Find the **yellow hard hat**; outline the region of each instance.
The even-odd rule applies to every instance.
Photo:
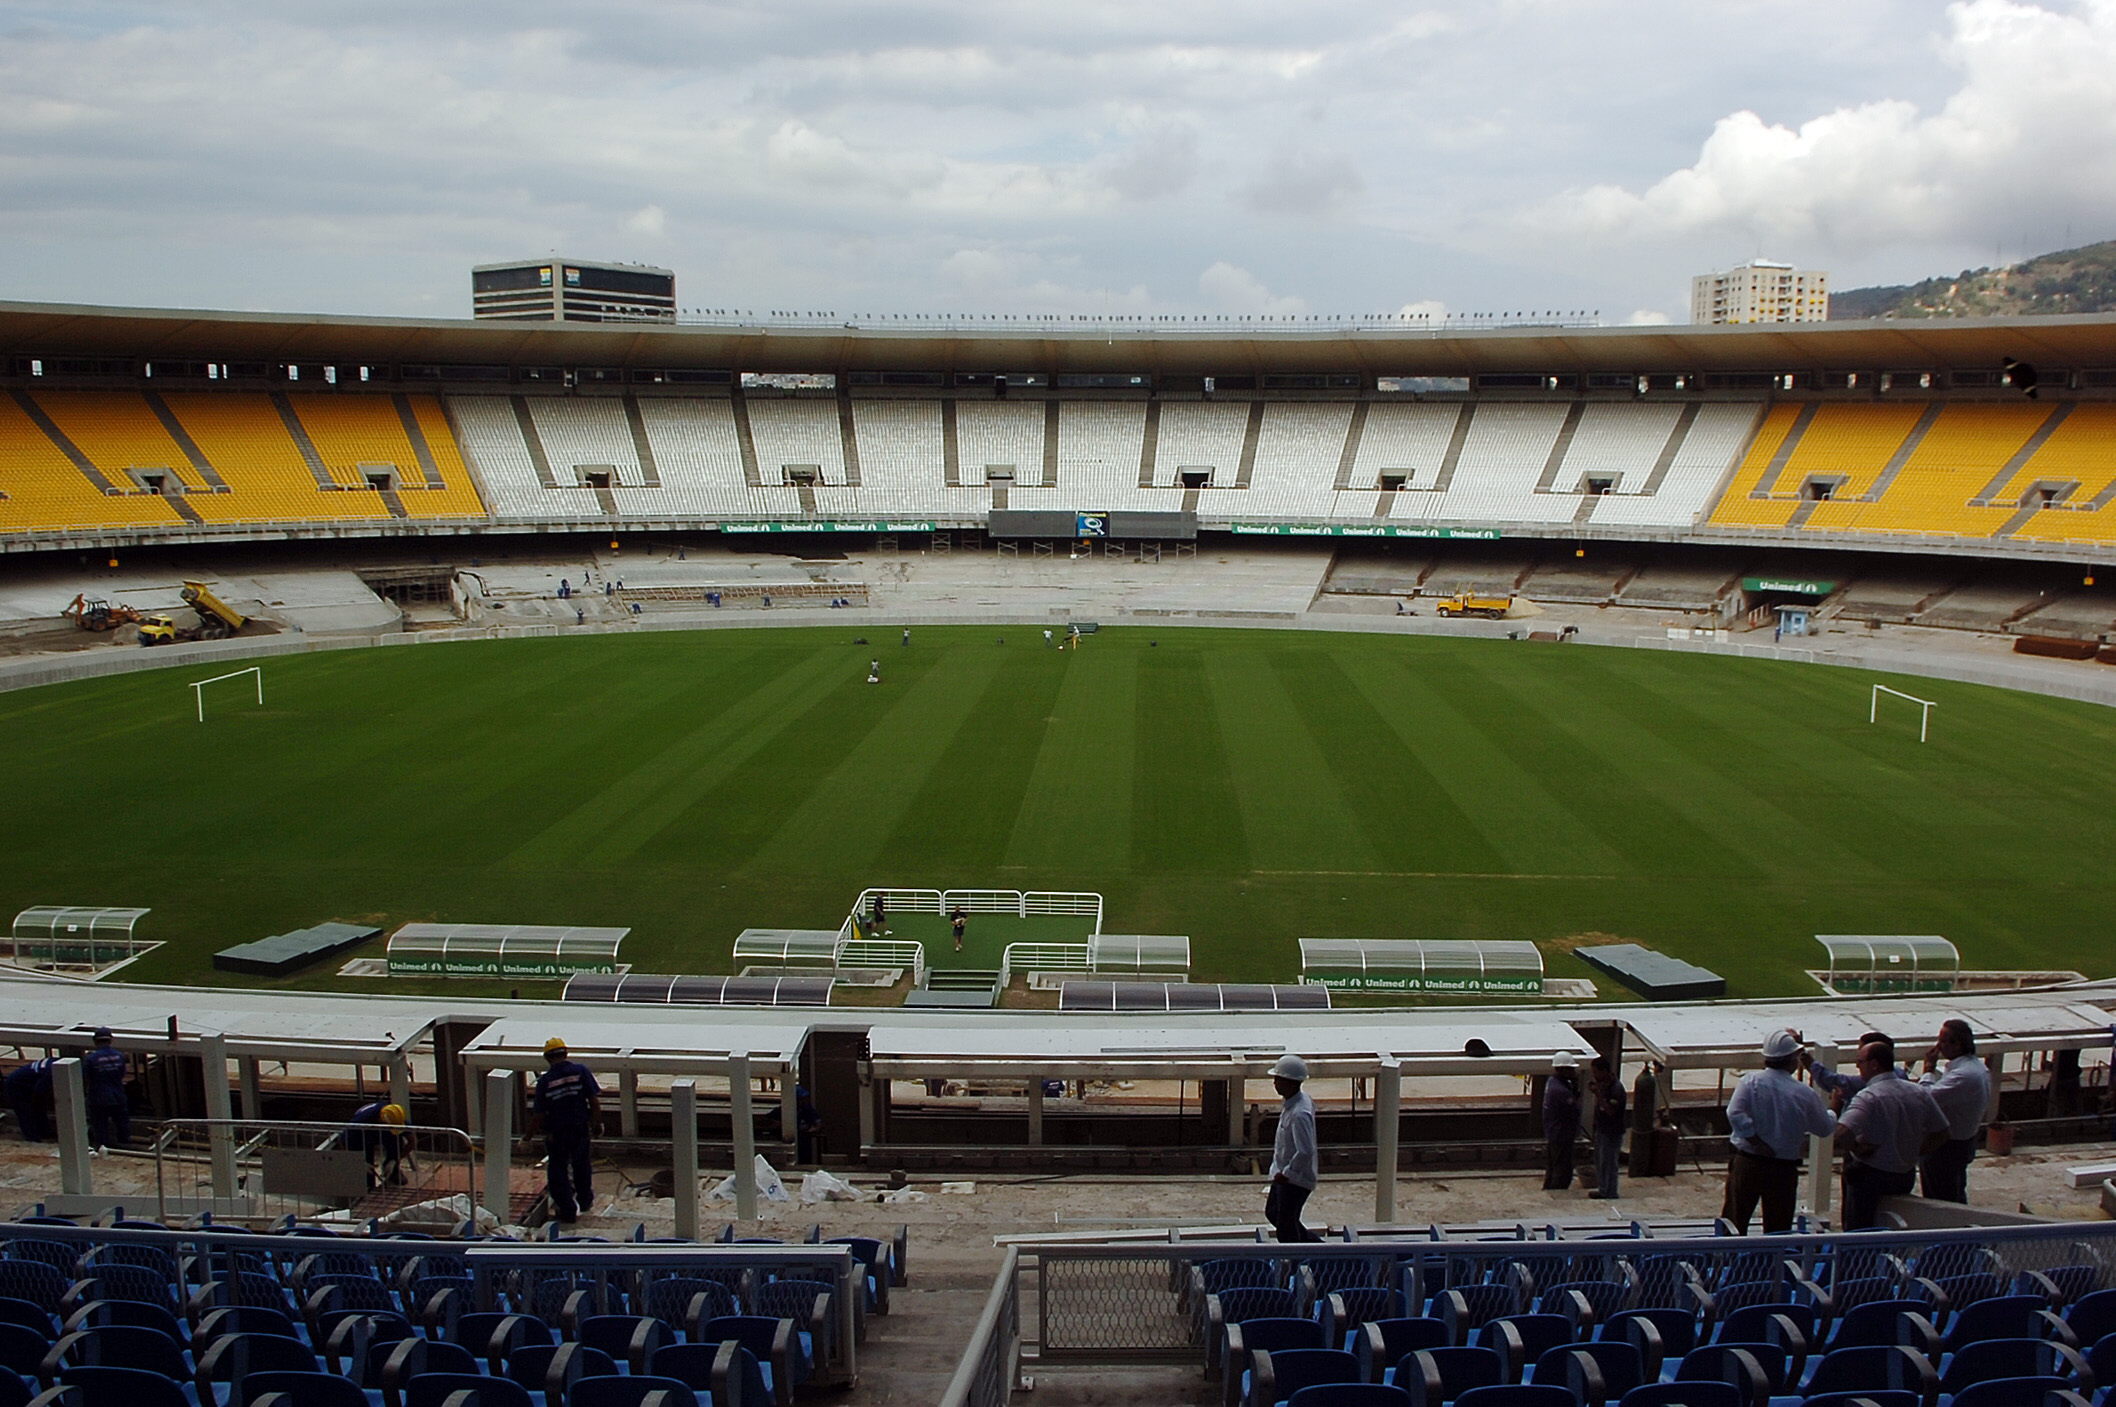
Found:
[[[385,1123],[398,1126],[405,1125],[408,1121],[407,1113],[404,1107],[399,1104],[391,1103],[383,1106],[379,1113],[380,1120]]]
[[[543,1047],[543,1052],[547,1056],[557,1053],[562,1054],[567,1051],[567,1044],[562,1038],[554,1036],[547,1039]]]

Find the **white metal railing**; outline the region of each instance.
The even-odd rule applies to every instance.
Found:
[[[911,969],[915,986],[922,986],[927,975],[924,945],[914,941],[853,939],[846,942],[839,955],[839,967],[902,967]]]
[[[1001,987],[1008,985],[1015,971],[1091,971],[1090,950],[1085,944],[1019,942],[1007,945],[1004,950],[1000,972]]]

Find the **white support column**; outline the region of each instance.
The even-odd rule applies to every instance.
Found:
[[[754,1163],[756,1157],[750,1077],[750,1059],[747,1050],[730,1053],[728,1064],[729,1098],[734,1166],[733,1170],[737,1219],[746,1223],[757,1219],[757,1191]]]
[[[1027,1141],[1031,1147],[1041,1147],[1044,1141],[1044,1095],[1043,1080],[1039,1077],[1033,1077],[1026,1083],[1028,1128]]]
[[[254,1056],[241,1056],[237,1060],[241,1116],[244,1120],[254,1122],[262,1119],[259,1077],[259,1059]]]
[[[87,1130],[87,1114],[84,1078],[79,1057],[68,1057],[55,1062],[52,1068],[55,1130],[60,1160],[61,1190],[70,1195],[90,1195],[93,1191],[93,1178]]]
[[[483,1154],[483,1206],[504,1224],[510,1221],[510,1195],[509,1178],[514,1140],[513,1115],[515,1073],[507,1070],[490,1070],[478,1084],[484,1085]]]
[[[1810,1135],[1808,1142],[1807,1165],[1804,1176],[1806,1209],[1812,1217],[1834,1219],[1832,1210],[1835,1184],[1835,1149],[1833,1137],[1828,1135]]]
[[[215,1033],[201,1037],[199,1042],[207,1116],[211,1121],[209,1139],[212,1196],[219,1202],[232,1203],[237,1194],[233,1110],[229,1086],[225,1035]]]
[[[1401,1063],[1393,1056],[1383,1056],[1379,1065],[1375,1088],[1374,1114],[1377,1155],[1375,1214],[1377,1222],[1386,1225],[1395,1222],[1398,1172],[1401,1090]]]
[[[674,1235],[695,1241],[699,1234],[699,1163],[695,1081],[686,1078],[675,1081],[670,1089]]]
[[[621,1136],[627,1139],[639,1138],[638,1080],[637,1072],[627,1064],[618,1074]]]
[[[388,1066],[389,1082],[389,1101],[405,1109],[409,1118],[412,1089],[410,1062],[408,1055],[400,1053],[392,1059]]]
[[[1999,1114],[2006,1060],[2005,1053],[1995,1053],[1985,1058],[1989,1076],[1989,1093],[1982,1121],[1987,1124],[1996,1121]],[[2023,1057],[2024,1067],[2032,1069],[2032,1058],[2024,1052]]]

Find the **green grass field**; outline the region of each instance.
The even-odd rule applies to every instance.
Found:
[[[266,708],[225,684],[198,725],[187,684],[221,670],[197,666],[0,694],[0,776],[9,804],[0,911],[51,902],[152,906],[141,935],[169,941],[128,973],[143,980],[214,981],[213,949],[331,918],[631,925],[625,957],[640,971],[727,971],[732,938],[745,926],[833,927],[863,884],[1100,890],[1110,931],[1191,934],[1198,980],[1290,980],[1300,936],[1560,939],[1591,931],[1643,942],[1721,971],[1739,996],[1808,991],[1816,932],[1945,934],[1972,965],[2116,971],[2105,937],[2116,826],[2110,795],[2116,710],[1924,679],[1903,687],[1939,701],[1931,744],[1917,744],[1913,710],[1867,726],[1868,675],[1856,671],[1566,645],[1222,630],[1108,630],[1061,654],[1025,628],[916,630],[913,647],[853,645],[854,628],[597,637],[341,651],[265,662]],[[435,978],[392,990],[468,990]],[[297,985],[345,985],[321,967]],[[1554,975],[1587,970],[1555,951]],[[878,653],[885,682],[863,682]]]

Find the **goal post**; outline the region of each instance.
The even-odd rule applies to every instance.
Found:
[[[197,720],[201,723],[205,722],[204,691],[208,685],[235,680],[248,676],[253,678],[255,685],[255,701],[260,708],[264,701],[263,696],[261,667],[249,667],[244,669],[194,682],[189,687],[193,689],[196,704]]]
[[[1928,700],[1882,685],[1874,684],[1870,695],[1869,724],[1878,722],[1878,711],[1882,696],[1885,694],[1918,706],[1920,711],[1919,742],[1928,742],[1930,714],[1936,706],[1936,701]]]

